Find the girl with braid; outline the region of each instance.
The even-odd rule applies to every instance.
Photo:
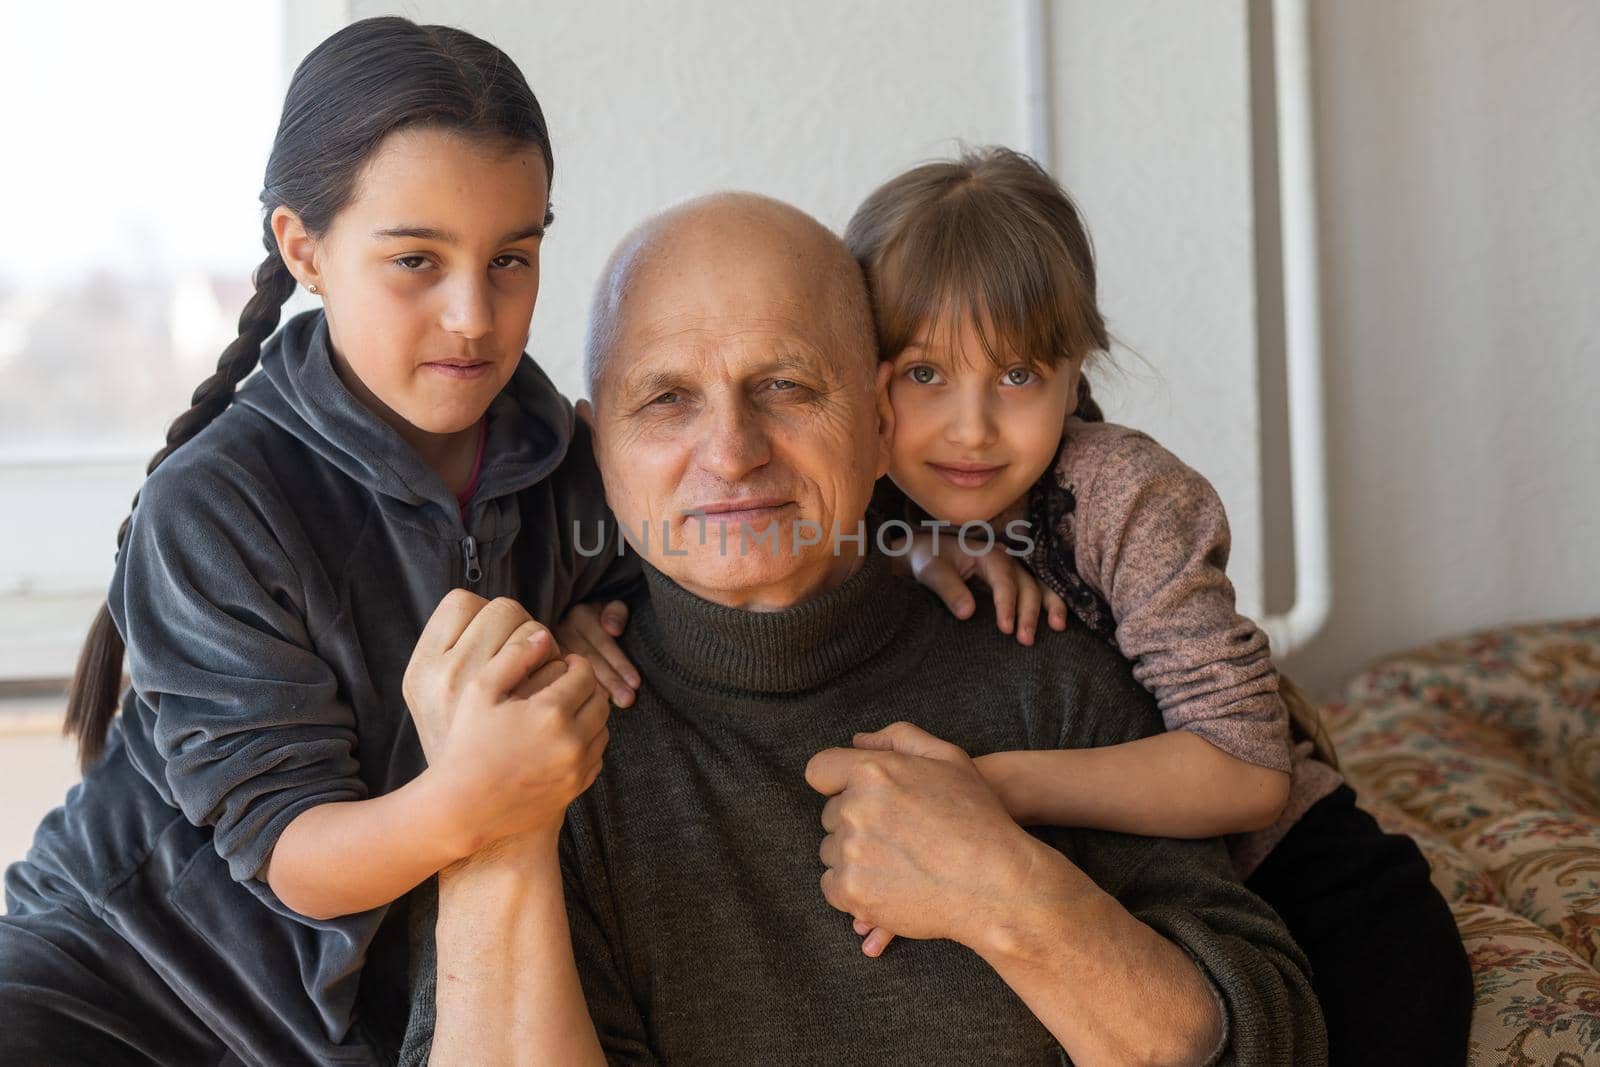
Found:
[[[69,696],[68,728],[79,739],[85,778],[41,825],[27,859],[6,872],[6,916],[0,920],[0,1008],[7,1061],[33,1064],[392,1063],[406,1022],[405,896],[415,885],[491,840],[559,815],[598,769],[607,705],[590,669],[529,619],[503,648],[482,650],[497,668],[449,709],[450,735],[424,755],[402,686],[405,667],[436,606],[471,594],[494,600],[483,612],[555,619],[571,601],[625,586],[633,564],[616,551],[575,551],[575,529],[610,528],[585,426],[524,349],[535,304],[553,161],[544,115],[517,66],[499,49],[462,31],[379,17],[345,27],[307,55],[291,81],[262,189],[265,255],[234,340],[171,429],[121,530],[109,599],[95,622]],[[324,305],[279,325],[280,309],[300,283]],[[472,626],[438,631],[428,635],[456,649],[476,640]]]
[[[906,522],[983,523],[998,534],[1025,519],[1032,541],[975,559],[918,535],[915,572],[959,615],[976,609],[964,580],[976,566],[995,590],[998,624],[1032,645],[1041,608],[1053,630],[1064,629],[1070,616],[1119,649],[1157,700],[1168,732],[1109,748],[985,753],[975,762],[1018,822],[1171,837],[1227,836],[1240,878],[1278,911],[1310,960],[1335,1064],[1460,1064],[1465,1057],[1473,993],[1467,961],[1448,905],[1430,882],[1428,864],[1409,837],[1383,833],[1340,776],[1315,711],[1273,667],[1265,634],[1238,613],[1225,568],[1231,543],[1223,506],[1210,483],[1142,432],[1105,422],[1081,369],[1111,344],[1097,301],[1090,238],[1069,196],[1042,168],[1020,153],[995,147],[912,169],[875,190],[854,214],[844,236],[867,276],[895,420],[890,470],[874,504],[881,515]],[[577,606],[561,630],[567,646],[587,650],[619,704],[632,700],[624,674],[631,668],[612,639],[626,617],[619,604]],[[856,922],[866,955],[880,956],[893,933]]]

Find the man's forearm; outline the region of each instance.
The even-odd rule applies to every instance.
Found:
[[[990,923],[974,948],[1062,1044],[1074,1063],[1090,1067],[1106,1064],[1204,1064],[1222,1039],[1224,1021],[1218,999],[1193,959],[1182,949],[1134,917],[1060,854],[1040,843],[1020,893]]]
[[[508,838],[439,873],[436,1021],[430,1064],[530,1063],[605,1064],[605,1059],[586,1005],[572,950],[555,841]]]

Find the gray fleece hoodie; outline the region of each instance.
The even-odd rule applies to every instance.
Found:
[[[333,370],[323,314],[313,311],[292,319],[263,349],[260,372],[243,384],[233,405],[158,468],[145,485],[109,591],[111,611],[128,647],[131,683],[105,756],[40,827],[30,857],[7,872],[8,910],[85,906],[131,943],[173,989],[246,1062],[382,1062],[397,1048],[405,1011],[404,907],[398,905],[331,921],[311,921],[288,910],[261,879],[267,857],[285,826],[311,806],[382,795],[414,777],[425,764],[401,690],[402,673],[426,619],[452,586],[516,598],[538,619],[552,621],[571,603],[621,589],[638,574],[633,559],[619,556],[586,428],[541,370],[527,357],[491,406],[480,480],[463,525],[453,493],[390,428],[355,400]],[[609,536],[597,555],[574,548],[574,523],[591,553],[603,521]]]

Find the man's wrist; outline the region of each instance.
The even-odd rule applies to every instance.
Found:
[[[983,913],[978,926],[962,942],[994,966],[1026,966],[1044,957],[1059,958],[1068,932],[1082,921],[1082,916],[1104,893],[1064,855],[1021,830],[1024,839],[1011,866],[1010,885]]]

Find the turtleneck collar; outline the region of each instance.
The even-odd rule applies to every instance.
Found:
[[[651,598],[633,624],[642,639],[659,653],[664,665],[692,687],[757,694],[791,694],[813,689],[837,678],[873,657],[896,637],[907,616],[907,585],[892,578],[886,556],[870,550],[857,571],[839,586],[811,600],[776,611],[752,611],[720,605],[694,595],[647,563],[643,564]]]
[[[259,372],[239,388],[237,403],[261,413],[360,484],[411,506],[438,503],[443,519],[455,523],[458,503],[444,482],[393,428],[364,406],[341,381],[333,364],[325,314],[319,309],[295,315],[263,345]],[[574,431],[574,409],[532,359],[524,355],[510,381],[490,403],[483,463],[476,495],[480,500],[519,491],[549,476],[564,458]]]

